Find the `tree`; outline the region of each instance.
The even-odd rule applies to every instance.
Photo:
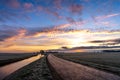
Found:
[[[64,46],[60,48],[64,49],[68,49],[68,47]]]
[[[40,50],[40,52],[43,56],[45,52],[44,51],[44,50]]]

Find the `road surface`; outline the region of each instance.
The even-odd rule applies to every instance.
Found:
[[[48,60],[49,65],[53,68],[50,68],[54,70],[51,70],[56,72],[52,72],[53,75],[57,75],[56,77],[55,79],[60,80],[120,80],[120,77],[116,75],[102,71],[92,68],[79,64],[69,61],[53,56],[55,55],[49,54],[47,58]],[[61,78],[62,79],[57,79],[57,78]],[[57,77],[58,76],[59,74],[59,77]]]

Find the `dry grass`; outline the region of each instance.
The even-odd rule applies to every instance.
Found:
[[[73,53],[63,54],[65,53],[61,54],[54,54],[57,56],[61,58],[63,58],[74,62],[82,64],[93,67],[103,70],[114,73],[118,75],[120,75],[120,53],[116,52],[112,53],[112,52],[108,53]]]

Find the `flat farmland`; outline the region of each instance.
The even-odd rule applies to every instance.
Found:
[[[120,52],[111,52],[107,53],[103,52],[105,53],[101,52],[102,53],[98,52],[100,53],[65,53],[53,54],[56,56],[67,60],[82,64],[88,66],[96,68],[102,70],[116,74],[120,76]]]
[[[120,77],[116,75],[103,71],[93,68],[86,66],[76,63],[66,60],[56,57],[55,56],[51,54],[52,55],[48,55],[48,60],[50,67],[51,71],[52,69],[52,74],[54,74],[54,80],[120,80]]]
[[[6,80],[40,80],[120,80],[120,76],[119,73],[120,73],[119,61],[117,61],[117,62],[116,65],[111,65],[115,62],[114,60],[119,60],[119,53],[57,53],[53,55],[51,52],[50,54],[46,55],[40,59],[20,69],[19,69],[5,78],[3,79]],[[113,61],[112,63],[112,60],[107,60],[108,59],[114,59]],[[113,57],[117,57],[118,58],[113,58]],[[106,61],[106,65],[104,62]]]

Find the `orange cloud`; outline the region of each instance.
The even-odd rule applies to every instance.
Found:
[[[17,52],[17,51],[20,52],[30,52],[39,51],[41,49],[47,50],[50,49],[57,49],[61,47],[62,46],[66,46],[72,48],[70,47],[83,46],[89,46],[93,45],[95,46],[99,44],[92,43],[88,43],[89,41],[93,41],[97,39],[102,40],[107,40],[112,39],[119,38],[119,37],[120,32],[118,31],[114,31],[110,32],[106,31],[98,32],[94,32],[86,30],[80,30],[65,32],[56,32],[52,33],[48,32],[36,33],[38,34],[29,37],[25,36],[26,30],[20,30],[19,33],[19,35],[15,36],[12,38],[8,39],[4,42],[1,43],[0,47],[0,51],[4,51]]]
[[[24,29],[22,29],[18,31],[18,35],[16,35],[6,39],[5,41],[12,41],[18,39],[19,39],[25,36],[26,30]]]
[[[61,24],[63,25],[55,26],[53,29],[57,30],[55,29],[62,29],[66,28],[70,26],[70,24]]]
[[[89,46],[91,45],[94,46],[98,45],[93,43],[89,43],[87,42],[92,41],[96,39],[103,40],[118,38],[119,38],[120,31],[119,30],[117,31],[101,31],[101,32],[99,31],[93,32],[86,29],[84,30],[69,30],[69,27],[76,24],[77,25],[81,25],[86,23],[87,21],[80,21],[78,22],[66,24],[61,25],[49,28],[40,29],[40,31],[38,28],[34,30],[32,28],[32,30],[20,28],[21,29],[13,30],[14,31],[18,31],[14,33],[17,33],[11,37],[11,36],[7,38],[5,38],[4,42],[3,39],[0,43],[0,51],[9,50],[7,51],[15,52],[13,51],[17,52],[18,51],[23,52],[21,51],[26,52],[30,52],[37,51],[41,49],[46,49],[44,50],[50,49],[54,49],[54,48],[56,49],[61,47],[62,46],[72,47],[81,46]],[[6,32],[9,31],[10,31],[11,27],[9,30],[8,28]],[[30,33],[29,35],[26,33]],[[109,23],[104,23],[107,24]],[[85,23],[82,23],[83,22]]]

